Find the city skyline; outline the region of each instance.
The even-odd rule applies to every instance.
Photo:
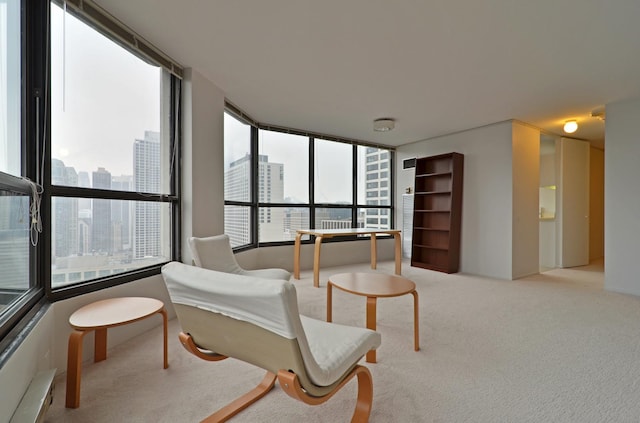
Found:
[[[63,197],[53,197],[52,202],[52,282],[57,285],[106,276],[166,260],[170,256],[168,252],[168,232],[166,222],[170,211],[167,205],[154,202]],[[59,159],[52,159],[52,184],[102,189],[115,189],[142,192],[158,192],[161,182],[161,141],[158,132],[145,130],[145,138],[130,141],[133,160],[133,175],[113,175],[106,169],[102,167],[90,172],[76,170]]]
[[[315,207],[315,221],[311,226],[310,207],[298,206],[295,202],[289,207],[276,207],[267,205],[290,203],[284,196],[286,175],[289,173],[286,164],[273,161],[269,155],[259,153],[258,158],[257,181],[258,201],[262,206],[257,209],[257,224],[258,242],[271,242],[292,241],[295,237],[298,229],[318,228],[323,229],[349,228],[354,225],[352,213],[353,201],[333,202],[337,205],[344,204],[344,208]],[[390,200],[389,175],[390,156],[387,150],[369,147],[358,148],[365,172],[359,179],[358,197],[365,199],[357,204],[371,206],[388,205]],[[246,154],[230,162],[225,166],[224,181],[224,199],[230,201],[251,202],[251,186],[252,162],[250,154]],[[225,205],[224,231],[230,238],[232,247],[249,244],[252,232],[249,206],[235,205]],[[356,227],[364,227],[382,229],[390,229],[390,210],[383,208],[360,208],[356,209]]]

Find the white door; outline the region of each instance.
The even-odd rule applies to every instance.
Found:
[[[561,267],[570,267],[586,265],[589,263],[589,174],[590,146],[588,142],[571,139],[562,138],[560,142],[560,217],[558,238],[559,244],[559,263]]]

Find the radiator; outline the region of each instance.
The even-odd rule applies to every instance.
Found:
[[[411,258],[412,235],[413,229],[413,216],[414,194],[402,194],[402,209],[403,223],[402,228],[403,236],[402,253],[403,257],[407,258]]]
[[[45,419],[45,415],[53,400],[54,390],[54,380],[56,369],[52,369],[37,373],[29,385],[22,399],[11,418],[10,423],[43,423]]]

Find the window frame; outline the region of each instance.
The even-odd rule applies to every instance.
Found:
[[[161,120],[161,126],[169,129],[169,140],[170,162],[168,171],[170,175],[169,185],[170,193],[149,193],[57,185],[52,184],[51,177],[52,160],[51,151],[51,125],[47,125],[43,171],[44,192],[42,200],[42,215],[48,222],[52,215],[52,198],[80,198],[170,203],[170,260],[181,260],[181,209],[180,190],[181,136],[182,132],[181,111],[182,68],[151,46],[147,46],[141,37],[135,41],[143,47],[138,48],[127,42],[125,31],[129,31],[92,2],[86,1],[78,4],[67,3],[67,11],[97,32],[110,39],[122,48],[146,61],[163,68],[169,72],[168,123]],[[43,256],[41,260],[45,295],[50,301],[57,301],[97,291],[159,274],[164,262],[109,276],[101,276],[96,272],[96,278],[67,284],[54,288],[52,282],[52,230],[49,226],[43,233]],[[46,100],[48,105],[46,117],[50,123],[51,95]],[[63,4],[60,0],[42,0],[48,3]],[[50,12],[47,10],[47,28],[49,28]],[[51,54],[50,45],[47,54]]]
[[[22,0],[20,4],[21,60],[21,98],[20,123],[21,177],[0,172],[0,190],[31,196],[31,185],[21,178],[25,177],[32,181],[37,181],[37,167],[36,156],[37,146],[43,142],[43,132],[39,129],[44,127],[45,119],[43,111],[46,82],[47,78],[45,42],[47,38],[48,22],[48,2]],[[0,352],[13,345],[21,330],[27,326],[31,317],[38,313],[41,308],[46,305],[44,285],[42,278],[42,267],[39,260],[42,256],[43,247],[42,236],[40,242],[35,245],[29,244],[29,271],[28,289],[15,300],[0,314]],[[0,354],[0,367],[8,354]]]
[[[316,209],[351,209],[352,227],[357,227],[358,209],[389,209],[388,217],[390,224],[394,221],[394,191],[393,176],[395,172],[395,151],[393,147],[373,144],[361,141],[287,128],[268,125],[257,122],[232,103],[227,100],[225,106],[225,112],[252,128],[251,133],[251,186],[252,196],[251,201],[243,202],[225,200],[224,205],[242,206],[250,207],[251,222],[250,227],[250,243],[232,248],[238,252],[260,247],[271,246],[293,245],[294,241],[282,241],[260,242],[259,237],[259,212],[261,208],[309,208],[309,226],[315,228]],[[309,198],[309,203],[268,203],[259,201],[258,148],[259,142],[258,138],[260,130],[279,132],[304,136],[308,137],[309,157],[309,172],[308,176]],[[334,141],[352,145],[352,198],[350,204],[324,203],[315,203],[315,139],[323,141]],[[363,204],[358,202],[358,146],[381,149],[388,154],[389,165],[387,169],[389,181],[389,205],[379,205]],[[337,237],[328,239],[324,242],[342,242],[352,240],[367,240],[369,237],[355,236]],[[303,237],[302,243],[306,244],[314,242],[315,237]],[[367,163],[365,159],[362,165],[366,168]],[[364,218],[366,224],[366,213]]]

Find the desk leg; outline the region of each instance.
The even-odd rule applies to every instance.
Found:
[[[332,322],[332,289],[333,285],[330,280],[329,282],[328,280],[327,287],[327,302],[326,321],[328,322]]]
[[[314,279],[314,287],[319,287],[319,274],[320,260],[320,256],[322,240],[322,236],[316,236],[314,254],[314,263],[313,267]]]
[[[419,345],[419,312],[418,303],[419,303],[417,290],[416,292],[415,290],[411,292],[414,298],[414,350],[418,352],[420,348]]]
[[[107,357],[107,331],[106,327],[101,329],[96,329],[95,332],[94,355],[94,362],[99,362],[105,360]]]
[[[66,380],[66,399],[65,408],[78,408],[80,401],[80,389],[81,375],[82,357],[83,337],[88,332],[75,330],[69,335],[68,346],[67,373]]]
[[[301,242],[301,238],[302,234],[298,233],[295,238],[294,249],[294,278],[299,280],[300,278],[300,256]]]
[[[367,328],[375,331],[376,329],[377,297],[367,297],[366,310],[366,326]],[[372,363],[376,363],[376,350],[374,349],[367,352],[366,357],[366,362]]]
[[[164,343],[163,341],[164,347],[164,369],[167,369],[169,367],[168,360],[168,316],[165,308],[164,307],[158,312],[162,314],[163,322],[163,331]]]
[[[377,266],[377,238],[375,233],[371,233],[371,268],[376,270]]]
[[[402,251],[401,253],[401,236],[399,233],[395,233],[397,234],[394,234],[395,246],[395,274],[400,275],[401,275]]]

